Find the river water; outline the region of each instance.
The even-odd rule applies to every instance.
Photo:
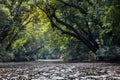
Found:
[[[16,62],[4,63],[0,63],[0,80],[120,80],[120,64],[114,63],[59,63],[53,62],[39,61],[35,61],[33,62]]]

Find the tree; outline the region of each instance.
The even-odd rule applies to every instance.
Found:
[[[41,26],[43,26],[42,23],[40,25],[40,21],[41,15],[39,15],[40,11],[33,6],[33,2],[30,0],[25,0],[27,1],[21,0],[1,0],[0,3],[0,34],[0,56],[2,56],[6,58],[7,55],[13,57],[10,59],[13,59],[14,55],[18,54],[19,56],[23,55],[22,56],[27,52],[32,51],[34,49],[35,49],[42,43],[43,39],[41,36],[41,38],[39,37],[43,34],[40,31]],[[11,54],[13,55],[10,55]]]
[[[11,46],[13,43],[17,38],[20,33],[20,32],[24,31],[27,25],[34,22],[35,23],[37,23],[37,20],[39,20],[38,13],[34,11],[34,7],[31,5],[34,4],[30,1],[19,0],[15,0],[11,1],[12,0],[8,0],[4,1],[0,1],[0,2],[3,6],[3,8],[5,8],[9,10],[9,14],[6,14],[9,16],[3,16],[10,19],[8,21],[4,26],[3,24],[3,28],[0,28],[1,29],[0,34],[0,44],[6,43],[7,42],[6,46],[6,50],[8,50]]]
[[[101,21],[100,20],[101,15],[103,11],[100,11],[103,9],[103,6],[105,2],[102,0],[98,1],[94,1],[90,0],[89,1],[73,0],[44,0],[46,1],[41,1],[42,4],[39,3],[41,2],[36,2],[36,6],[44,12],[47,16],[52,26],[52,27],[56,28],[62,32],[62,34],[65,34],[73,37],[83,42],[89,49],[95,53],[99,47],[99,46],[96,40],[97,39],[99,38],[99,29],[101,29],[102,25]],[[99,13],[101,12],[101,14]]]
[[[120,46],[119,39],[120,41],[120,35],[119,37],[120,33],[119,26],[120,28],[119,22],[120,16],[119,18],[120,12],[120,8],[119,10],[120,6],[119,8],[120,4],[120,1],[118,0],[113,1],[109,1],[105,0],[107,1],[105,5],[105,9],[106,7],[104,14],[103,16],[102,14],[101,20],[103,24],[102,29],[100,33],[100,35],[101,35],[104,42],[104,45],[107,46],[111,46],[115,45]]]

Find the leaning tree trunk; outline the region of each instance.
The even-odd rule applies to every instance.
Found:
[[[44,47],[44,44],[41,44],[39,47],[31,51],[27,52],[26,53],[27,56],[34,55],[36,55],[39,50]]]

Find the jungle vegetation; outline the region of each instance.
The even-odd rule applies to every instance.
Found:
[[[66,61],[100,61],[120,61],[120,6],[120,0],[0,0],[0,60],[1,62],[12,61],[29,61],[39,59],[39,58],[44,59],[58,59],[60,58],[65,60]]]

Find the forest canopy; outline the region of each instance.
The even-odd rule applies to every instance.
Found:
[[[119,22],[120,16],[120,1],[118,0],[0,0],[0,61],[28,61],[35,60],[40,58],[45,59],[57,59],[61,58],[67,61],[74,61],[72,60],[82,61],[86,60],[89,61],[95,61],[99,60],[108,61],[119,61],[120,57],[120,20]]]

